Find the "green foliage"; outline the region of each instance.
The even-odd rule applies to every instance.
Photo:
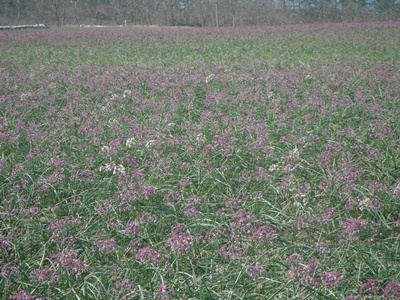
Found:
[[[0,298],[93,299],[271,299],[343,299],[353,294],[382,300],[388,284],[399,282],[400,189],[399,184],[399,92],[398,25],[366,24],[362,27],[349,24],[335,27],[246,28],[211,30],[181,29],[37,33],[30,35],[15,33],[2,37],[0,56],[0,112],[0,265]],[[365,288],[374,282],[378,280],[376,290]]]

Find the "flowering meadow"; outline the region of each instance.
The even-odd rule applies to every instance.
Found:
[[[136,28],[0,32],[0,299],[349,299],[400,299],[400,23],[387,22],[235,28]]]

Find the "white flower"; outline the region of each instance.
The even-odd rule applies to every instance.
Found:
[[[110,100],[117,100],[119,97],[119,95],[117,94],[112,94],[110,98]]]
[[[54,83],[50,83],[48,87],[50,89],[56,89],[57,88],[57,84],[53,82]]]
[[[206,77],[205,82],[208,83],[215,77],[215,74],[210,74],[210,75]]]
[[[132,147],[135,143],[135,138],[132,137],[132,138],[127,139],[125,146],[126,144],[126,147]]]
[[[303,198],[301,202],[298,201],[294,201],[293,205],[296,207],[300,207],[305,206],[308,204],[308,200],[304,198]],[[295,195],[298,196],[300,195]]]
[[[110,165],[112,164],[105,164],[105,165],[100,167],[99,170],[101,172],[108,172],[113,170],[112,166]]]
[[[206,138],[204,134],[203,133],[199,133],[196,137],[196,141],[201,142],[202,142],[202,143],[206,141]]]
[[[146,146],[148,148],[152,147],[155,143],[155,140],[150,140],[146,141],[145,147]]]
[[[131,90],[125,90],[123,93],[123,98],[126,98],[131,96],[132,92]]]
[[[32,97],[32,93],[28,92],[26,93],[22,93],[20,97],[20,100],[23,101],[30,99]]]
[[[371,199],[367,197],[368,198],[365,198],[359,201],[359,208],[362,212],[362,210],[370,208],[372,203]]]
[[[99,169],[100,172],[110,172],[112,171],[114,175],[118,173],[125,175],[125,167],[122,165],[121,164],[117,166],[114,162],[108,164],[108,163],[103,166],[102,165]]]
[[[120,164],[120,165],[114,167],[113,174],[119,173],[123,175],[125,175],[126,171],[125,173],[125,168],[124,166]]]
[[[295,148],[291,151],[289,153],[289,158],[294,160],[298,160],[299,158],[299,154],[300,154],[298,149],[296,148],[298,147]]]
[[[279,169],[279,166],[275,164],[274,164],[270,165],[270,166],[268,170],[271,172],[275,171]]]

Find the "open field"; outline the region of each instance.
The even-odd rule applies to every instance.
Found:
[[[0,32],[0,299],[361,299],[400,299],[400,23],[356,23],[273,27],[201,29],[175,28],[52,31]]]

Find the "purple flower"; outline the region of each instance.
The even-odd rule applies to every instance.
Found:
[[[356,295],[354,295],[346,297],[346,300],[360,300],[360,297]]]
[[[325,209],[323,213],[322,213],[318,219],[319,223],[322,225],[327,224],[327,223],[332,221],[334,216],[335,216],[336,212],[334,207],[330,207],[330,208]]]
[[[224,245],[218,250],[217,251],[218,255],[222,257],[223,259],[232,260],[240,259],[245,257],[243,249],[234,249],[226,245]]]
[[[135,292],[136,290],[136,286],[128,279],[126,279],[121,282],[119,281],[116,282],[116,287],[118,290],[118,292],[119,294],[124,293],[128,293]]]
[[[51,175],[47,178],[47,181],[52,184],[62,181],[66,178],[64,174],[57,172]]]
[[[90,183],[94,181],[94,176],[92,171],[88,169],[84,169],[86,170],[78,171],[74,172],[74,174],[72,177],[73,180],[80,182],[85,182]]]
[[[45,183],[46,184],[41,185],[38,189],[38,192],[43,193],[44,193],[48,192],[50,187],[49,186],[49,185]]]
[[[368,295],[372,296],[373,295],[377,295],[380,290],[382,290],[382,288],[379,284],[379,280],[377,279],[369,279],[367,282],[361,285],[361,289],[362,293]]]
[[[101,252],[105,252],[105,253],[113,251],[116,247],[116,243],[114,238],[112,238],[108,240],[100,240],[96,241],[95,245],[99,250]]]
[[[187,203],[192,204],[196,204],[201,202],[202,200],[201,198],[195,195],[192,196],[187,198],[186,201]]]
[[[314,117],[315,116],[311,114],[307,114],[305,117],[305,119],[307,123],[311,123],[313,121]]]
[[[117,281],[115,284],[115,288],[110,289],[106,292],[110,295],[110,299],[115,299],[115,295],[120,295],[124,294],[125,295],[135,293],[137,289],[135,285],[128,279],[124,279],[121,283],[121,281]],[[121,300],[126,300],[131,299],[131,298],[122,297]]]
[[[60,277],[60,276],[57,275],[57,270],[54,268],[51,268],[47,269],[35,269],[35,270],[31,272],[30,276],[32,280],[42,282],[54,283],[59,281]]]
[[[4,250],[8,249],[12,247],[12,245],[8,240],[7,242],[7,237],[4,237],[0,232],[0,250]]]
[[[140,265],[143,265],[151,263],[152,264],[158,266],[161,262],[166,260],[168,258],[164,255],[162,255],[157,252],[149,247],[145,247],[145,248],[140,249],[135,256],[136,259]]]
[[[200,214],[200,212],[195,208],[197,207],[192,207],[188,209],[187,209],[185,213],[185,214],[187,217],[191,217],[198,218]]]
[[[73,246],[75,242],[75,237],[73,236],[68,236],[64,238],[63,238],[61,242],[61,244],[65,246],[65,245],[69,247],[69,248],[73,247]]]
[[[26,217],[30,217],[30,218],[34,217],[38,217],[40,213],[40,208],[38,207],[29,207],[29,208],[25,210],[24,214]]]
[[[331,253],[331,248],[330,250],[329,244],[328,246],[325,242],[321,242],[316,245],[316,251],[321,252],[319,253],[324,253],[328,254]]]
[[[158,289],[158,291],[163,293],[167,292],[167,286],[165,284],[161,284]]]
[[[48,165],[48,166],[63,167],[67,166],[68,164],[67,160],[65,158],[61,158],[53,157],[49,160]]]
[[[33,296],[29,294],[24,290],[22,290],[19,294],[15,295],[11,295],[10,298],[10,299],[17,300],[44,300],[44,298],[40,298]]]
[[[122,231],[123,234],[128,235],[136,235],[140,233],[140,228],[138,224],[136,222],[132,221],[133,222],[129,222],[125,225],[125,229],[123,230]]]
[[[233,221],[231,225],[231,229],[233,233],[240,232],[249,232],[252,230],[253,224],[256,219],[256,218],[251,212],[247,212],[240,208],[232,217]]]
[[[253,240],[257,242],[272,242],[276,237],[276,232],[273,228],[269,226],[263,225],[253,230]]]
[[[347,220],[342,221],[342,227],[343,229],[340,234],[341,239],[339,240],[339,244],[345,244],[343,243],[349,244],[349,243],[358,241],[359,238],[358,235],[361,230],[366,230],[368,226],[368,222],[366,220],[350,219],[345,219]]]
[[[82,221],[78,218],[74,219],[70,219],[69,217],[66,217],[60,220],[57,220],[50,224],[50,230],[52,233],[50,239],[55,241],[59,241],[63,239],[69,232],[69,227],[73,225],[78,224]]]
[[[148,199],[153,196],[157,194],[157,188],[153,186],[142,186],[141,185],[140,190],[142,194],[145,198],[146,199]]]
[[[10,265],[12,264],[11,262],[3,265],[1,269],[1,274],[6,277],[9,278],[15,278],[20,276],[20,273],[18,268],[14,266]]]
[[[320,275],[321,282],[322,286],[326,287],[327,289],[331,289],[339,287],[341,282],[344,278],[344,276],[336,272],[332,273],[324,273]]]
[[[319,259],[315,259],[311,258],[310,260],[306,261],[299,255],[294,252],[287,260],[288,266],[289,264],[289,269],[287,273],[288,279],[292,281],[297,281],[304,285],[313,287],[321,285],[321,279],[318,272],[321,267],[321,263]]]
[[[286,260],[289,265],[295,265],[301,263],[305,262],[304,261],[304,260],[299,254],[295,253],[291,254],[287,259],[288,260]]]
[[[63,267],[66,272],[74,273],[76,278],[81,278],[82,274],[90,271],[90,268],[87,261],[79,259],[76,254],[68,254],[60,252],[56,254],[51,256],[51,259],[55,265],[61,265],[61,267]]]
[[[180,253],[188,253],[192,248],[194,244],[194,239],[193,237],[188,230],[185,224],[181,223],[179,223],[171,229],[172,237],[167,240],[167,242],[171,247],[171,251],[176,251]]]
[[[141,217],[140,219],[140,223],[148,223],[153,224],[158,222],[157,216],[153,214],[146,212],[144,212]]]
[[[249,265],[246,271],[247,274],[255,281],[259,281],[261,276],[266,272],[265,268],[262,266],[261,266],[260,262],[258,262],[254,265]]]
[[[157,291],[155,293],[154,291],[153,297],[156,298],[161,297],[162,300],[168,300],[171,299],[167,296],[170,294],[173,294],[173,292],[168,291],[168,288],[166,284],[160,284]]]
[[[256,170],[257,170],[257,174],[256,181],[260,182],[264,181],[268,181],[270,179],[270,175],[266,173],[265,169],[262,167],[257,167]]]
[[[204,156],[205,154],[205,156],[210,154],[214,154],[216,152],[215,148],[211,145],[207,145],[203,148],[202,152]]]
[[[184,177],[180,182],[181,189],[183,190],[187,187],[189,186],[189,188],[192,184],[189,177]]]
[[[386,285],[384,292],[383,299],[400,299],[400,283],[396,282],[390,282],[390,283]]]

